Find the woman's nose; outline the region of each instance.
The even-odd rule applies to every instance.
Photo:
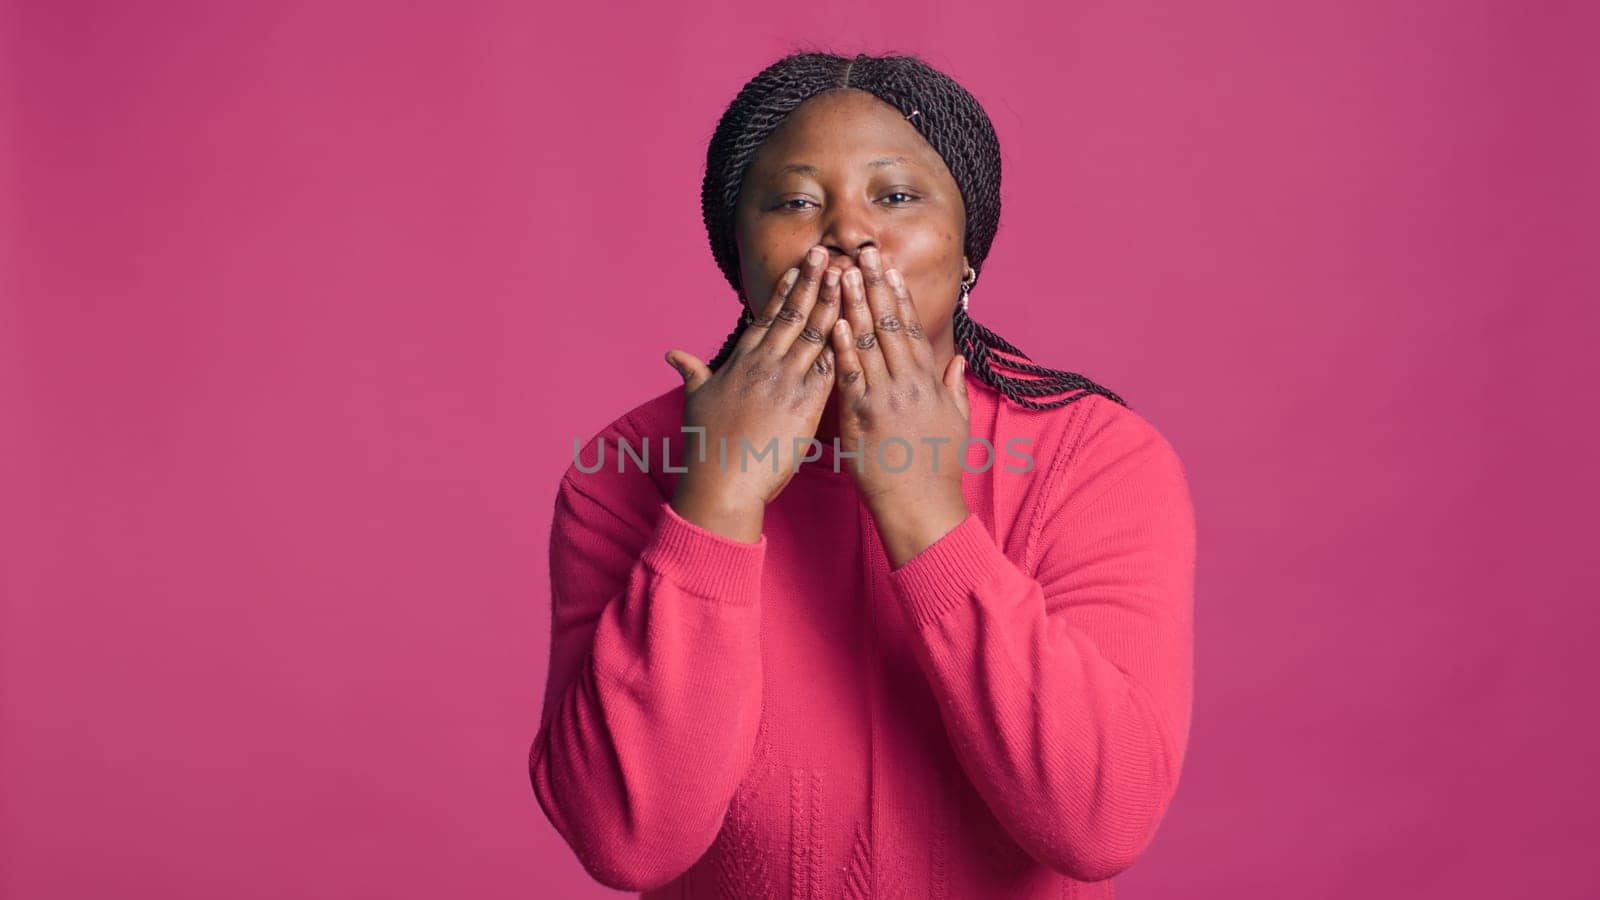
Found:
[[[835,249],[830,251],[829,265],[844,272],[854,268],[860,268],[859,259],[860,251],[870,246],[874,247],[877,245],[869,242],[849,252]]]
[[[859,251],[869,246],[879,246],[874,233],[877,224],[872,221],[872,211],[859,204],[839,202],[831,205],[820,242],[830,250],[831,261],[843,268],[856,267]]]

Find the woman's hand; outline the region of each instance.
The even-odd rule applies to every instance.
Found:
[[[834,387],[839,393],[841,450],[864,452],[850,471],[876,522],[893,566],[900,566],[960,523],[969,514],[961,490],[965,443],[971,432],[962,357],[957,356],[941,368],[920,322],[903,278],[894,269],[884,271],[876,248],[868,248],[859,254],[860,269],[845,273],[842,312],[831,337],[838,368]]]
[[[685,472],[680,479],[671,505],[685,519],[734,539],[754,543],[760,540],[762,512],[796,473],[797,441],[813,438],[834,382],[834,354],[826,339],[838,315],[840,287],[836,277],[827,285],[823,277],[828,258],[825,248],[813,247],[799,268],[787,271],[765,308],[745,330],[724,364],[713,373],[700,359],[678,350],[669,351],[666,359],[684,375],[687,395],[683,425],[704,428],[703,441],[686,434]],[[767,446],[775,440],[776,465]],[[752,452],[743,457],[746,440]]]

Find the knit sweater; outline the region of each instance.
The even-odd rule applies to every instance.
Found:
[[[1096,393],[1049,411],[1027,410],[969,376],[970,429],[995,449],[970,441],[961,483],[969,516],[899,568],[892,568],[870,513],[832,447],[801,468],[766,509],[759,543],[732,540],[683,519],[669,504],[682,464],[699,440],[680,431],[686,393],[681,385],[641,404],[589,439],[560,481],[550,537],[551,646],[541,721],[529,758],[532,787],[545,814],[592,878],[651,900],[670,898],[1111,898],[1112,880],[1146,849],[1174,796],[1188,742],[1192,706],[1195,519],[1184,469],[1171,444],[1144,417]]]

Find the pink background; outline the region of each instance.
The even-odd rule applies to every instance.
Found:
[[[788,50],[917,51],[964,83],[989,109],[1004,148],[1004,214],[973,313],[1043,362],[1084,373],[1120,392],[1172,440],[1188,465],[1199,518],[1197,705],[1183,785],[1155,844],[1118,883],[1123,897],[1592,897],[1595,826],[1596,391],[1597,17],[1584,3],[1445,2],[991,3],[927,14],[920,3],[766,5],[572,4],[87,3],[37,0],[0,12],[0,368],[4,601],[0,632],[0,893],[6,898],[268,898],[603,897],[538,810],[524,764],[539,712],[547,648],[546,538],[554,489],[573,442],[675,381],[661,355],[673,345],[710,357],[737,309],[709,254],[697,201],[706,138],[744,80]]]

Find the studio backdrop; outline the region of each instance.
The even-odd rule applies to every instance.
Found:
[[[777,57],[800,50],[917,54],[969,87],[993,120],[1003,153],[1003,216],[972,309],[1041,364],[1082,373],[1115,390],[1168,438],[1185,463],[1198,521],[1193,722],[1180,788],[1154,842],[1116,884],[1126,898],[1589,897],[1595,826],[1596,439],[1597,14],[1585,3],[1325,2],[877,4],[149,3],[13,0],[0,6],[0,778],[0,895],[7,899],[605,897],[542,814],[528,780],[550,643],[549,527],[557,483],[580,439],[679,380],[662,356],[675,346],[709,360],[737,319],[739,302],[713,261],[698,203],[707,141],[738,86]]]

